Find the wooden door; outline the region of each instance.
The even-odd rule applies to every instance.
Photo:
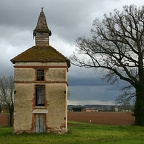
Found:
[[[44,114],[35,114],[35,132],[38,133],[42,133],[46,132],[46,115]]]

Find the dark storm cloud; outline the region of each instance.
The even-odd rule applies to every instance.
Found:
[[[101,12],[101,7],[103,7],[107,1],[112,1],[110,0],[102,0],[100,4],[98,0],[89,0],[91,1],[83,0],[72,0],[74,1],[66,0],[60,0],[62,1],[52,0],[48,1],[44,0],[27,0],[23,1],[15,0],[7,1],[9,0],[1,0],[0,5],[0,26],[3,26],[5,30],[7,28],[5,27],[10,27],[16,30],[17,31],[22,31],[27,30],[31,31],[35,28],[38,16],[41,9],[44,5],[44,10],[47,20],[49,26],[53,33],[53,34],[57,35],[63,39],[67,40],[70,44],[70,42],[75,42],[75,40],[78,36],[89,35],[90,29],[92,25],[92,22],[96,16],[97,17],[101,16],[105,13]],[[95,15],[95,12],[97,12],[98,15]]]
[[[122,0],[116,0],[118,1],[110,0],[104,0],[100,2],[98,1],[100,0],[89,0],[91,1],[83,0],[72,0],[74,1],[68,0],[59,0],[61,1],[53,0],[27,0],[23,1],[15,0],[1,0],[0,5],[0,33],[4,33],[0,37],[7,39],[10,35],[13,36],[15,32],[16,33],[27,31],[31,32],[31,36],[32,36],[32,32],[36,25],[39,14],[40,10],[41,12],[41,7],[44,7],[44,11],[47,19],[48,25],[54,35],[56,35],[60,38],[69,43],[75,43],[75,39],[79,36],[89,36],[90,34],[90,30],[92,27],[92,23],[93,21],[96,17],[101,18],[103,17],[104,13],[108,13],[114,9],[119,6],[118,3],[121,5]],[[107,4],[109,4],[110,5],[108,7]],[[116,5],[115,8],[113,5]]]
[[[22,1],[18,0],[0,0],[0,76],[5,75],[13,75],[13,66],[10,59],[24,51],[34,45],[33,35],[32,37],[33,30],[36,26],[41,7],[44,7],[44,11],[49,27],[52,32],[52,36],[50,38],[50,44],[63,54],[69,57],[73,52],[75,48],[75,39],[79,36],[84,36],[89,37],[90,33],[90,29],[92,28],[92,24],[93,20],[97,17],[102,19],[104,13],[108,13],[112,11],[116,8],[122,8],[123,5],[130,4],[135,4],[140,5],[144,4],[143,0],[126,0],[128,1],[120,0],[101,0],[103,1],[95,0],[26,0]],[[98,71],[94,71],[91,69],[87,69],[79,68],[72,66],[69,70],[68,78],[69,80],[69,88],[72,93],[71,100],[77,100],[81,101],[90,100],[94,101],[95,99],[111,101],[114,97],[115,94],[119,93],[118,89],[113,87],[101,80],[103,74]]]
[[[95,86],[102,85],[106,85],[108,84],[104,81],[103,77],[104,73],[103,72],[99,70],[93,69],[80,68],[75,66],[72,66],[70,69],[69,73],[68,74],[68,78],[69,86]]]
[[[96,100],[99,101],[110,101],[114,102],[118,95],[120,95],[121,92],[119,91],[117,87],[112,86],[108,85],[106,86],[102,85],[104,86],[71,86],[70,85],[69,90],[71,94],[69,98],[69,100],[74,101],[85,101],[83,100],[88,101],[88,100],[92,101]]]
[[[5,27],[12,27],[17,29],[18,30],[28,30],[32,31],[35,28],[38,16],[42,6],[43,8],[44,6],[44,10],[47,20],[49,26],[55,34],[69,41],[69,42],[74,41],[77,36],[79,36],[88,35],[91,27],[92,26],[92,22],[96,17],[101,18],[105,14],[103,13],[108,13],[114,9],[118,7],[122,6],[122,0],[101,0],[103,1],[95,0],[88,0],[90,1],[84,0],[59,0],[61,1],[53,0],[27,0],[23,1],[17,0],[1,0],[0,3],[0,25]],[[127,3],[131,4],[135,0],[127,0]]]
[[[86,103],[95,104],[99,103],[108,104],[114,104],[116,99],[121,93],[122,91],[119,89],[123,88],[121,87],[127,84],[123,81],[120,81],[114,85],[111,85],[108,83],[102,78],[104,74],[105,73],[97,70],[96,72],[94,69],[87,69],[75,67],[73,68],[72,66],[72,70],[71,68],[68,79],[70,96],[69,95],[69,100],[75,104],[79,102],[81,104],[88,104]]]
[[[69,77],[69,86],[92,86],[105,85],[105,83],[99,78],[94,78],[94,76],[91,78],[84,78],[86,77],[82,78],[73,78]]]
[[[80,69],[77,71],[80,75],[71,76],[71,72],[72,73],[70,70],[70,75],[69,73],[68,78],[69,86],[94,86],[103,85],[107,85],[107,84],[102,77],[102,75],[98,75],[90,70],[89,68],[89,70],[85,69],[86,70],[80,70]],[[85,71],[87,71],[87,73],[82,73]]]

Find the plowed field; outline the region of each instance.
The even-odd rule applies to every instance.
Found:
[[[0,113],[0,126],[9,126],[9,114],[6,114]]]
[[[117,125],[130,125],[134,124],[134,120],[135,120],[134,116],[132,116],[132,113],[122,112],[68,112],[68,120],[71,120],[85,122],[99,124]]]

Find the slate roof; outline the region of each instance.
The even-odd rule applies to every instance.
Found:
[[[12,59],[11,60],[11,61],[14,65],[15,62],[66,62],[68,67],[70,67],[70,60],[68,59],[63,55],[51,46],[34,46],[30,48],[18,55]]]

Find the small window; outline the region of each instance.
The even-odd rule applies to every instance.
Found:
[[[45,99],[44,101],[45,95],[45,86],[43,85],[36,85],[36,106],[44,106],[44,103]]]
[[[44,70],[37,70],[37,81],[44,81]]]

